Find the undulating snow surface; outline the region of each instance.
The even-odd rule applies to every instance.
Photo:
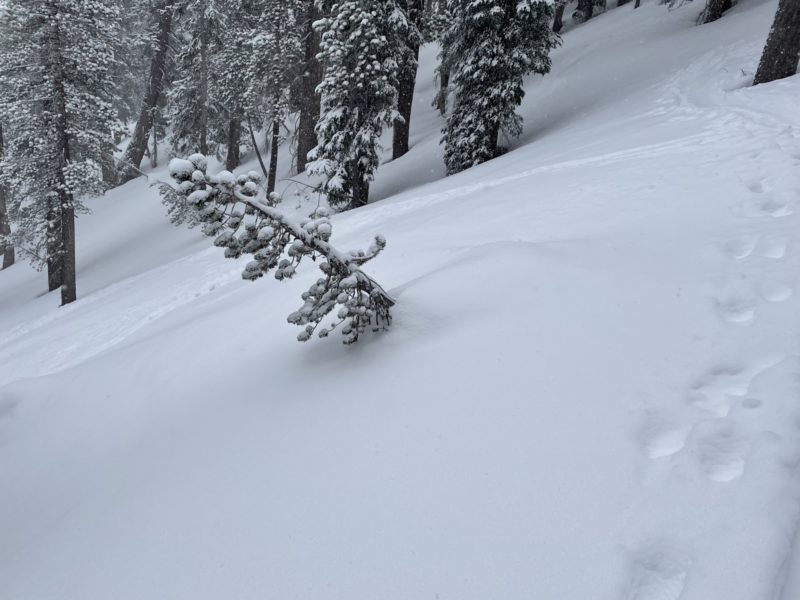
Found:
[[[745,0],[714,25],[694,26],[700,2],[671,11],[646,0],[639,10],[629,4],[567,31],[548,77],[531,79],[524,105],[525,134],[504,157],[445,180],[438,143],[441,120],[431,107],[436,49],[424,48],[410,155],[381,167],[372,205],[334,218],[334,241],[343,248],[364,246],[376,232],[388,238],[388,250],[366,268],[398,299],[393,329],[346,348],[333,339],[297,344],[295,328],[284,322],[317,271],[309,266],[291,283],[240,281],[241,264],[227,260],[198,233],[170,226],[154,189],[141,179],[90,203],[94,214],[79,219],[79,302],[57,309],[58,294],[44,294],[45,278],[21,265],[0,274],[0,598],[11,600],[208,600],[229,599],[380,600],[795,600],[800,597],[800,562],[791,551],[800,512],[797,465],[800,457],[800,304],[797,293],[800,268],[800,76],[755,88],[748,87],[775,8],[774,1]]]

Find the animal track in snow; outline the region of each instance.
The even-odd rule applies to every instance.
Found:
[[[734,297],[723,300],[715,300],[716,309],[721,318],[728,322],[742,324],[751,322],[755,315],[755,307],[753,303],[747,299],[742,297]]]
[[[711,481],[720,482],[730,482],[742,476],[745,466],[745,457],[748,446],[748,439],[736,433],[733,423],[725,420],[716,419],[698,423],[692,433],[691,446],[692,453],[695,457],[701,470]]]
[[[762,297],[769,302],[778,303],[783,302],[793,295],[793,290],[791,286],[779,282],[769,281],[764,281],[759,286],[759,291]]]
[[[708,374],[698,380],[689,392],[689,399],[692,404],[717,416],[722,417],[727,416],[733,402],[739,401],[747,395],[752,380],[761,373],[783,361],[785,356],[774,356],[765,359],[748,368],[733,366],[721,366],[711,370]]]
[[[654,546],[639,551],[633,561],[631,577],[627,596],[627,600],[679,600],[683,592],[687,575],[688,561],[677,557],[673,552]]]

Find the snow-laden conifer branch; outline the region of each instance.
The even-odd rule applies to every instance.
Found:
[[[341,252],[330,244],[332,229],[328,210],[319,209],[309,218],[297,223],[276,208],[277,196],[259,197],[260,174],[253,172],[237,176],[225,170],[213,176],[206,173],[207,161],[203,155],[195,154],[186,159],[173,159],[170,164],[170,173],[177,186],[161,185],[161,192],[164,202],[181,213],[190,215],[190,222],[201,224],[204,234],[215,238],[214,244],[225,249],[225,257],[236,258],[248,253],[254,258],[246,266],[242,275],[245,280],[256,280],[273,269],[277,280],[292,278],[303,258],[320,259],[319,267],[323,274],[302,296],[304,302],[300,309],[289,315],[288,322],[304,327],[297,340],[306,341],[316,332],[322,338],[340,326],[346,344],[354,343],[368,327],[375,330],[387,328],[391,321],[390,309],[395,302],[378,283],[361,270],[361,266],[379,254],[385,246],[385,238],[377,235],[367,251]],[[321,324],[335,310],[335,317],[326,327]]]

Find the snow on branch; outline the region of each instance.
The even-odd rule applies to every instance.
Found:
[[[273,270],[276,280],[291,278],[304,258],[321,259],[318,264],[323,275],[302,295],[303,305],[288,316],[288,321],[304,328],[297,340],[306,342],[316,332],[319,337],[326,337],[340,326],[346,344],[353,344],[369,326],[374,330],[385,329],[391,324],[390,310],[395,302],[378,283],[361,270],[361,266],[379,254],[385,247],[385,239],[378,234],[367,251],[340,252],[329,243],[332,227],[327,209],[319,209],[309,218],[297,224],[276,208],[277,196],[259,198],[260,175],[254,172],[236,176],[227,171],[207,176],[207,160],[202,154],[195,154],[186,159],[172,159],[169,171],[177,186],[161,185],[161,194],[166,204],[182,206],[200,223],[204,234],[215,238],[214,245],[225,248],[225,257],[238,258],[246,253],[253,256],[241,275],[244,279],[253,281]],[[335,317],[328,327],[321,327],[322,321],[335,310]]]

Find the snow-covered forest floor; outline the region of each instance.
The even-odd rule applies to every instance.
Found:
[[[0,275],[0,597],[7,600],[286,599],[793,600],[800,597],[800,548],[791,554],[800,511],[800,263],[800,77],[748,88],[776,6],[772,1],[744,0],[715,24],[695,26],[699,2],[670,11],[648,0],[614,9],[566,32],[549,76],[530,78],[524,103],[525,132],[502,158],[443,179],[438,115],[432,107],[436,48],[423,48],[409,155],[380,167],[372,205],[334,217],[334,240],[340,248],[363,247],[379,232],[389,240],[386,252],[365,267],[398,299],[393,328],[346,348],[335,339],[296,343],[296,328],[284,322],[317,272],[309,266],[290,283],[241,281],[241,263],[224,259],[198,231],[171,227],[154,188],[141,178],[89,203],[93,213],[78,220],[79,302],[58,309],[58,293],[45,294],[45,277],[20,264]]]

